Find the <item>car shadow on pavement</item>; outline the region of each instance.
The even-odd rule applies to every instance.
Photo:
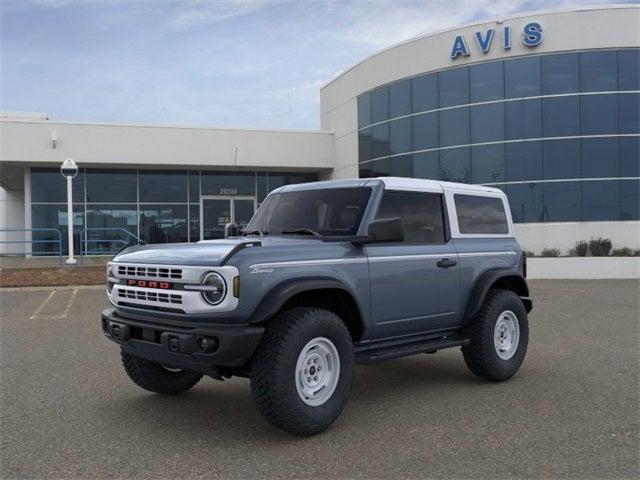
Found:
[[[117,407],[119,411],[127,412],[128,421],[122,420],[131,428],[132,421],[138,429],[162,436],[185,436],[184,440],[193,441],[201,436],[204,442],[209,435],[219,432],[229,439],[247,440],[253,438],[258,442],[267,438],[288,442],[298,438],[269,426],[259,415],[251,397],[249,381],[243,378],[220,382],[205,378],[195,388],[179,396],[167,396],[152,394],[139,389],[132,389]],[[403,402],[407,399],[425,399],[427,394],[436,402],[440,391],[481,382],[468,372],[461,361],[456,362],[453,356],[436,361],[434,356],[420,355],[367,366],[356,366],[354,386],[346,409],[341,419],[330,429],[337,432],[348,425],[366,423],[379,410],[379,405],[396,401]]]

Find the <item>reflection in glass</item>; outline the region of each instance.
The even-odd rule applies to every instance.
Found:
[[[358,157],[360,162],[368,160],[373,157],[372,156],[373,149],[372,145],[371,132],[371,128],[366,128],[358,132],[358,142],[359,146]]]
[[[440,179],[446,181],[468,183],[470,183],[470,151],[469,147],[463,147],[453,149],[441,150],[440,155]]]
[[[414,78],[411,80],[412,98],[412,112],[415,113],[438,109],[438,75],[434,73]]]
[[[388,87],[381,87],[370,93],[371,103],[371,123],[375,123],[389,119],[389,100]]]
[[[544,194],[543,203],[544,207],[542,221],[548,222],[579,221],[581,217],[581,182],[573,181],[575,182],[547,182],[543,184]]]
[[[360,128],[369,125],[371,122],[371,99],[369,94],[362,94],[358,99],[358,127]]]
[[[622,137],[619,139],[620,143],[620,175],[623,177],[640,177],[640,137]]]
[[[502,61],[496,61],[494,62],[482,63],[470,66],[470,102],[472,103],[495,100],[504,98],[504,74]]]
[[[606,137],[604,138],[583,138],[581,142],[582,150],[582,177],[587,178],[619,177],[619,152],[618,137]]]
[[[31,168],[31,201],[35,203],[39,202],[46,203],[67,203],[66,177],[63,177],[59,169],[45,169]],[[79,169],[78,174],[72,179],[73,202],[84,203],[84,169]]]
[[[87,186],[87,202],[96,203],[112,203],[137,202],[137,172],[134,170],[87,170],[87,178],[86,182]]]
[[[394,120],[389,123],[390,135],[390,154],[396,154],[411,151],[412,145],[412,120],[409,116],[401,119]]]
[[[494,103],[496,104],[476,105],[471,107],[471,143],[478,143],[504,140],[505,136],[504,103]]]
[[[523,100],[507,102],[504,104],[505,108],[505,135],[507,140],[517,139],[536,138],[542,137],[542,103],[541,99],[533,99],[529,100]]]
[[[521,223],[530,223],[541,222],[543,217],[542,192],[542,184],[534,183],[528,183],[524,184],[508,184],[506,190],[507,195],[510,204],[510,208],[514,222]]]
[[[580,98],[576,96],[566,97],[547,98],[543,99],[543,136],[545,137],[576,136],[580,135]]]
[[[595,221],[620,220],[620,196],[619,181],[614,180],[612,181],[588,181],[582,182],[582,200],[583,202],[582,215],[582,221]]]
[[[413,132],[413,150],[419,150],[435,148],[439,147],[438,120],[438,115],[435,111],[431,113],[415,115],[412,120]]]
[[[199,202],[200,196],[200,176],[199,171],[189,171],[189,202]]]
[[[472,183],[493,183],[505,181],[505,144],[492,145],[476,146],[471,147],[471,161]]]
[[[383,123],[385,124],[376,125],[371,127],[372,151],[372,158],[390,155],[389,132],[389,123]]]
[[[245,173],[220,172],[218,171],[204,171],[201,173],[202,191],[202,195],[227,195],[231,196],[240,195],[255,195],[255,172]]]
[[[189,242],[195,242],[200,240],[200,208],[199,204],[189,204]]]
[[[117,251],[132,240],[125,230],[136,236],[138,233],[138,228],[137,209],[135,204],[130,205],[87,205],[87,217],[88,239],[93,241],[88,242],[89,250],[95,254],[101,253],[106,254]],[[92,228],[101,230],[91,230]]]
[[[413,155],[413,164],[412,171],[414,179],[415,178],[439,180],[439,151],[433,151],[431,152],[427,152],[417,153]]]
[[[140,234],[142,239],[150,244],[161,243],[188,242],[188,236],[187,205],[145,205],[141,206],[140,217]]]
[[[462,67],[439,72],[439,108],[465,104],[469,103],[469,67]]]
[[[534,56],[532,57],[516,59],[505,61],[505,94],[506,98],[514,98],[534,96],[539,96],[541,91],[540,80],[540,57]]]
[[[390,118],[393,118],[410,114],[412,109],[411,100],[411,82],[407,79],[392,84],[389,88],[390,114]]]
[[[564,54],[545,55],[541,57],[542,85],[542,95],[579,92],[579,55],[576,53]]]
[[[506,153],[506,181],[540,180],[543,178],[542,155],[543,148],[541,140],[532,142],[521,142],[507,143],[505,147]]]
[[[636,134],[640,133],[640,123],[639,119],[640,115],[640,94],[620,94],[619,97],[620,126],[619,133],[624,134]]]
[[[469,121],[469,107],[448,110],[439,111],[440,143],[440,147],[448,146],[465,145],[470,143]]]
[[[640,90],[640,49],[618,50],[618,89],[623,91],[630,90]]]
[[[140,202],[159,202],[182,203],[187,201],[188,186],[187,173],[184,171],[139,171],[139,188]]]
[[[543,142],[543,167],[544,179],[577,178],[581,178],[580,143],[580,139],[562,139],[560,140],[548,140]]]
[[[618,84],[618,60],[616,51],[593,51],[589,52],[580,52],[580,83],[581,91],[585,92],[606,91],[616,91]]]
[[[62,239],[62,255],[68,255],[68,239],[67,232],[68,224],[66,204],[53,205],[33,204],[31,208],[31,220],[33,229],[58,229],[60,234],[50,231],[32,232],[31,237],[34,242],[31,246],[33,255],[58,255],[60,246],[57,240]],[[81,231],[84,227],[84,206],[81,204],[73,204],[74,246],[74,250],[78,255],[80,251],[79,238]],[[9,248],[10,251],[18,251],[12,244]],[[62,177],[60,173],[56,172],[58,176]]]
[[[618,132],[618,95],[614,94],[608,94],[606,95],[587,95],[581,97],[581,131],[582,135],[614,134]]]
[[[640,180],[620,180],[621,198],[621,220],[640,220]]]

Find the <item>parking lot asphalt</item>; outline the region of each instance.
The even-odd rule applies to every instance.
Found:
[[[528,354],[521,371],[509,382],[491,383],[475,378],[466,368],[459,349],[357,367],[354,387],[347,407],[333,427],[319,436],[299,439],[272,428],[260,418],[252,402],[246,378],[220,382],[206,378],[181,397],[161,397],[138,388],[126,376],[120,364],[118,347],[101,336],[98,312],[107,305],[102,288],[26,289],[0,291],[1,324],[1,478],[464,478],[637,478],[640,473],[639,444],[639,283],[635,281],[531,281],[535,309],[530,316],[531,336]]]

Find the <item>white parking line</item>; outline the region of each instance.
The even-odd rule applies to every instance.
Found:
[[[65,308],[65,309],[62,314],[57,316],[51,318],[62,319],[66,318],[70,310],[76,296],[78,292],[78,288],[74,289]]]
[[[52,290],[51,292],[41,304],[37,309],[29,318],[31,320],[36,319],[37,317],[41,312],[54,295],[56,292],[56,290]]]

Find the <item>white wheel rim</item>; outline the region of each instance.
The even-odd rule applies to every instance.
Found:
[[[295,373],[295,380],[297,392],[303,402],[311,406],[320,406],[330,399],[337,386],[340,373],[340,360],[338,352],[334,344],[328,339],[324,337],[316,337],[307,343],[302,349],[298,357]]]
[[[494,345],[496,352],[501,359],[508,360],[514,356],[519,344],[519,337],[520,335],[518,319],[514,312],[510,311],[504,311],[499,316],[494,329]]]

